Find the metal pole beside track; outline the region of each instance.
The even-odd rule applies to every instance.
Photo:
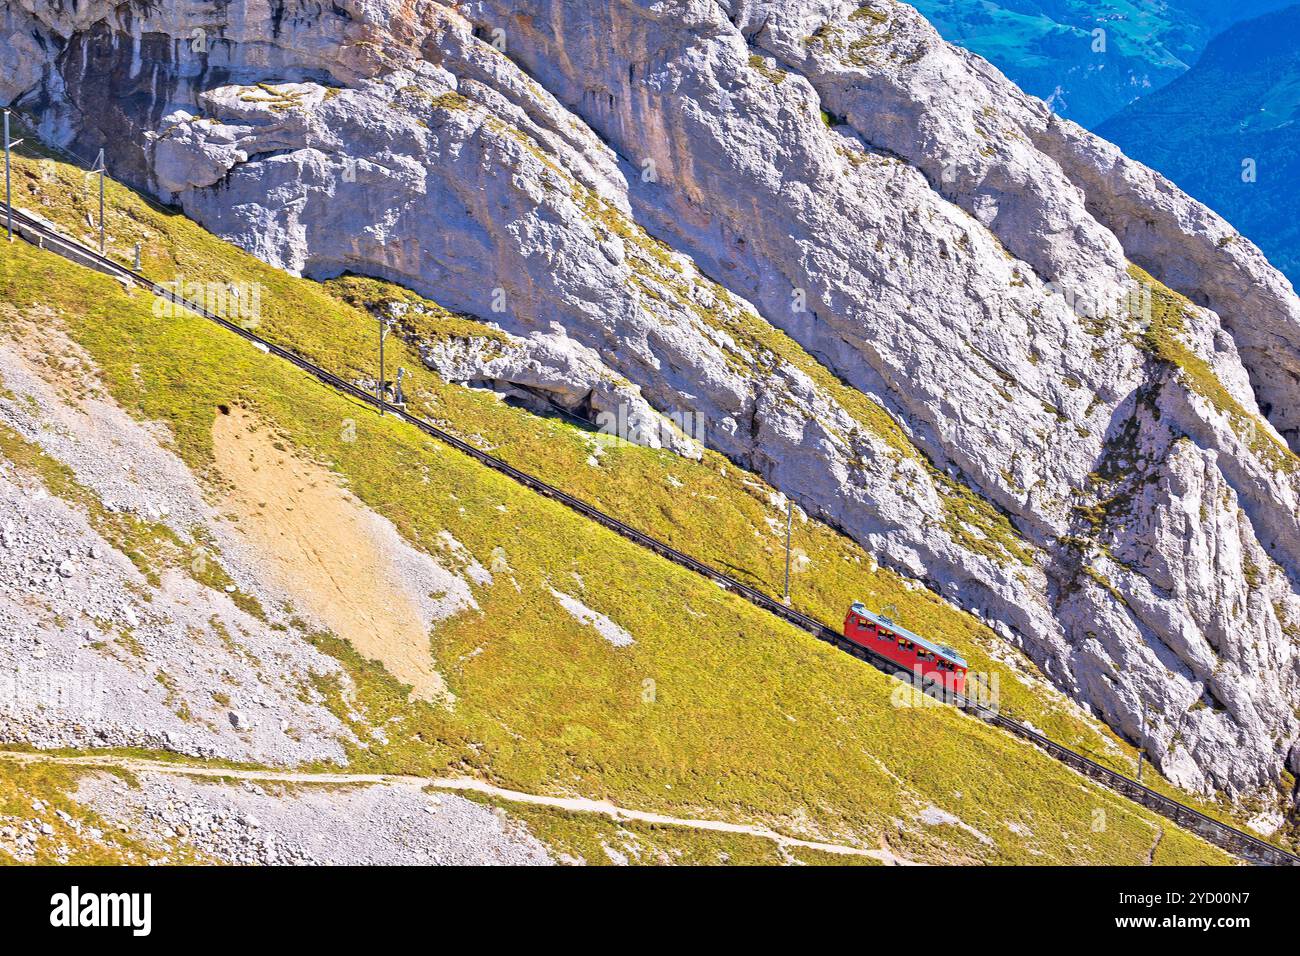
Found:
[[[790,600],[791,547],[793,504],[792,499],[787,499],[787,518],[786,547],[784,583],[784,603],[789,604]]]
[[[1142,780],[1143,765],[1145,754],[1145,736],[1147,727],[1146,703],[1143,699],[1140,728],[1140,738],[1138,742],[1139,751],[1136,777],[1136,781],[1140,784]]]
[[[9,242],[13,242],[13,221],[10,184],[10,110],[5,109],[3,118],[5,153],[5,196],[7,227],[7,237]]]
[[[94,165],[90,171],[91,174],[98,173],[99,177],[99,252],[100,256],[105,256],[105,184],[106,162],[104,150],[101,146]]]
[[[384,317],[380,317],[379,322],[379,378],[376,390],[376,396],[379,401],[379,416],[384,417],[385,386],[384,382],[385,374],[385,365],[384,346],[388,328],[387,321]]]
[[[101,160],[99,176],[99,251],[101,256],[105,254],[105,171],[103,163],[103,152],[101,149]]]

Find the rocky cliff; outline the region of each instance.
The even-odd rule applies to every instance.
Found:
[[[900,570],[975,613],[1032,656],[1053,680],[1149,752],[1180,785],[1241,795],[1277,785],[1286,766],[1299,771],[1300,463],[1300,303],[1288,282],[1214,213],[1016,88],[985,62],[946,44],[912,8],[892,1],[764,0],[587,3],[399,0],[78,3],[10,0],[2,6],[0,98],[38,115],[45,135],[88,157],[103,147],[110,168],[269,262],[315,278],[354,272],[396,281],[509,334],[508,352],[428,347],[425,360],[449,377],[507,390],[523,387],[585,412],[623,413],[635,439],[693,455],[697,438],[762,476]]]

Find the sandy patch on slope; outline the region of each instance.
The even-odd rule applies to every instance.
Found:
[[[213,444],[216,466],[227,485],[222,503],[265,564],[265,570],[304,612],[350,643],[364,656],[379,661],[395,678],[413,687],[412,697],[430,700],[446,695],[446,687],[431,654],[429,631],[435,622],[476,605],[466,581],[410,547],[387,520],[371,511],[339,485],[337,478],[324,468],[276,447],[274,434],[245,411],[235,407],[214,419]]]

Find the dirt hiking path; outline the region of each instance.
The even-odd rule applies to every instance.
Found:
[[[477,779],[464,777],[426,778],[403,775],[346,773],[309,773],[289,771],[234,769],[190,765],[107,755],[59,756],[32,752],[0,750],[0,760],[31,764],[44,763],[201,777],[301,784],[338,785],[359,785],[393,783],[414,783],[440,790],[476,792],[509,802],[598,815],[617,821],[631,821],[701,830],[745,835],[771,840],[784,849],[803,848],[844,856],[868,857],[889,865],[921,865],[901,858],[886,849],[875,850],[793,838],[761,826],[706,819],[684,818],[623,808],[607,801],[585,798],[545,796],[506,789]]]

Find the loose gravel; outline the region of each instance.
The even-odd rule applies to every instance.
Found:
[[[419,784],[402,783],[344,786],[258,784],[254,782],[227,783],[149,773],[136,774],[134,784],[110,774],[94,773],[83,779],[75,798],[94,806],[98,813],[130,831],[136,838],[172,846],[183,844],[214,860],[234,864],[301,865],[551,865],[546,848],[503,811],[449,793],[427,794]]]
[[[179,570],[163,570],[155,587],[134,564],[93,529],[84,510],[48,493],[42,483],[0,458],[0,740],[25,742],[40,747],[135,747],[284,766],[313,761],[343,763],[350,732],[330,713],[316,687],[316,679],[347,681],[339,662],[315,649],[278,609],[277,595],[262,587],[233,534],[208,507],[192,474],[152,433],[94,390],[79,364],[68,374],[82,392],[72,397],[49,384],[48,365],[61,355],[76,361],[75,346],[52,347],[41,366],[6,343],[0,347],[0,421],[68,466],[79,483],[93,490],[107,510],[120,510],[167,524],[185,541],[200,527],[220,541],[222,563],[242,593],[254,596],[268,611],[265,621],[242,610],[229,594],[200,584]]]

